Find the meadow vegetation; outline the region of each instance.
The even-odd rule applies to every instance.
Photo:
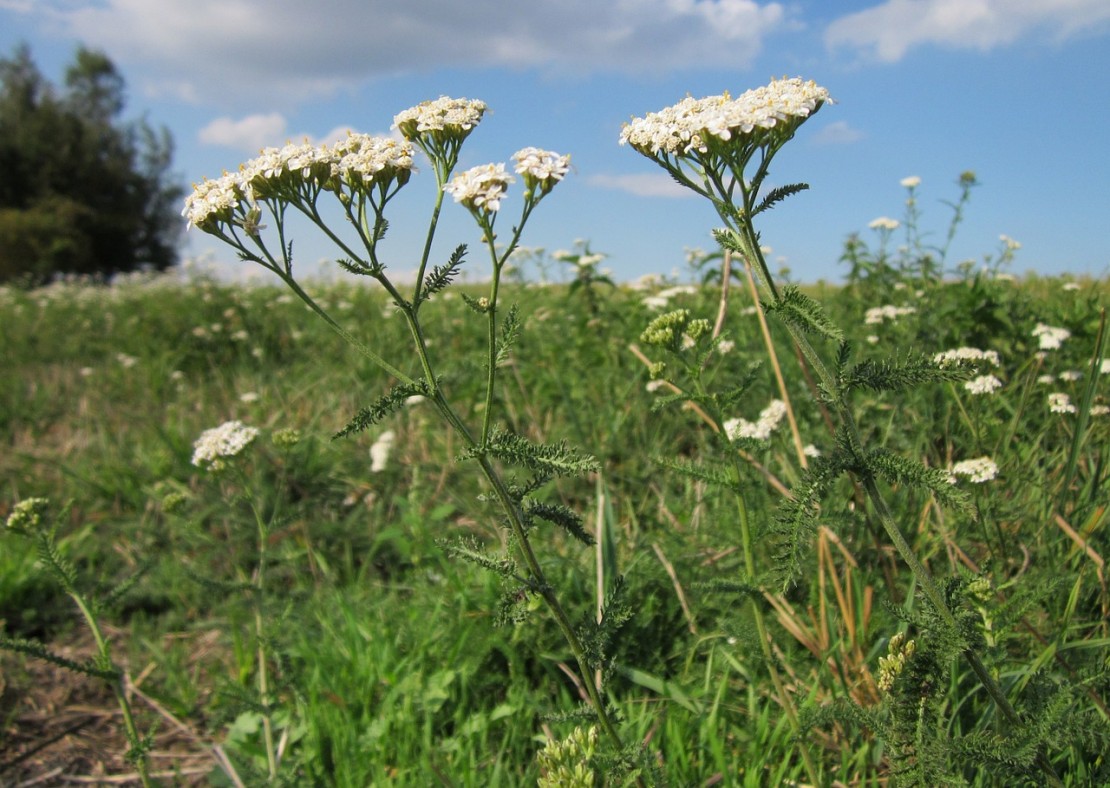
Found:
[[[467,281],[464,249],[402,284],[375,258],[385,204],[408,177],[403,148],[351,137],[342,153],[390,157],[373,188],[272,164],[244,167],[248,181],[206,183],[190,218],[284,281],[246,286],[199,275],[0,290],[0,338],[9,358],[0,385],[4,533],[0,563],[3,710],[0,779],[17,783],[51,774],[130,774],[149,783],[344,785],[933,785],[1104,784],[1110,781],[1110,641],[1105,563],[1110,401],[1106,395],[1104,280],[1009,275],[1020,245],[1007,238],[981,260],[953,263],[946,255],[976,179],[965,172],[946,235],[919,228],[917,179],[908,179],[905,218],[872,222],[875,241],[848,239],[843,284],[799,287],[768,273],[750,218],[802,187],[783,187],[755,200],[768,161],[806,115],[757,131],[743,161],[707,144],[730,167],[760,166],[748,182],[704,159],[698,176],[724,224],[719,255],[690,255],[692,285],[657,276],[617,286],[587,243],[554,253],[517,247],[528,212],[555,185],[558,155],[527,148],[518,155],[526,192],[521,220],[495,244],[493,225],[507,174],[481,167],[449,182],[460,139],[405,134],[430,157],[443,194],[452,194],[476,217],[495,276]],[[263,246],[261,210],[243,194],[252,177],[282,233],[279,205],[340,193],[367,253],[340,263],[355,278],[332,282],[295,280],[287,244]],[[632,123],[626,140],[682,178],[690,150],[652,150],[650,130]],[[535,280],[562,265],[565,284]]]

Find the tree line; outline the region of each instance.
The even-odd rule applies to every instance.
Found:
[[[10,58],[0,58],[0,281],[39,284],[65,273],[104,276],[143,269],[163,270],[176,264],[178,237],[184,225],[178,213],[183,189],[171,173],[173,141],[166,127],[155,128],[145,120],[124,120],[125,81],[110,59],[101,52],[79,47],[59,87],[44,78],[26,45],[20,45]]]

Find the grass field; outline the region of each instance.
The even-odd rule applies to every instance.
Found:
[[[662,360],[640,335],[661,308],[644,300],[664,289],[597,286],[590,291],[511,284],[500,299],[520,306],[522,330],[494,402],[497,423],[535,442],[567,442],[598,460],[601,471],[555,482],[545,497],[578,513],[601,547],[587,548],[555,528],[534,535],[546,574],[579,626],[588,627],[619,574],[632,615],[607,646],[607,693],[626,743],[643,743],[647,762],[671,785],[773,785],[811,782],[799,754],[805,748],[823,785],[915,784],[927,774],[974,785],[1035,784],[1030,765],[1041,751],[1068,786],[1109,781],[1110,603],[1106,579],[1110,399],[1099,331],[1110,285],[1098,280],[1003,276],[970,268],[959,278],[857,277],[847,286],[809,287],[848,335],[855,362],[970,347],[997,353],[975,391],[958,380],[853,395],[852,406],[869,446],[943,470],[986,456],[998,467],[994,479],[953,478],[972,505],[959,511],[909,483],[883,482],[895,519],[960,616],[961,628],[1022,718],[1020,731],[1003,719],[920,597],[858,488],[845,476],[830,483],[821,498],[818,528],[792,553],[780,520],[787,491],[808,479],[785,422],[766,439],[743,442],[739,488],[761,569],[750,575],[740,556],[736,493],[688,470],[723,462],[720,436],[689,406],[652,407],[669,392],[651,385],[646,361]],[[139,730],[152,735],[150,770],[167,784],[258,785],[269,769],[263,718],[269,719],[280,781],[295,785],[528,785],[542,777],[536,753],[581,726],[585,695],[566,644],[547,616],[501,577],[448,553],[456,540],[495,552],[512,544],[480,476],[427,402],[413,401],[362,434],[331,438],[392,384],[283,289],[196,279],[0,290],[1,515],[30,497],[68,504],[55,538],[85,594],[100,598],[140,574],[99,612],[116,662],[125,668]],[[104,683],[17,652],[0,655],[0,784],[132,773],[118,707]],[[33,639],[79,662],[94,652],[74,605],[43,567],[34,543],[8,533],[0,543],[0,632],[10,639]],[[421,312],[447,393],[473,425],[483,416],[485,321],[463,305],[463,285],[442,292]],[[753,423],[780,393],[743,286],[736,288],[725,328],[732,347],[716,349],[705,364],[707,385],[753,380],[733,415]],[[309,291],[354,335],[389,358],[408,357],[409,332],[380,289],[318,282]],[[800,438],[815,457],[832,452],[837,440],[784,331],[771,322]],[[190,462],[200,433],[235,418],[261,432],[224,473],[207,473]],[[773,686],[749,610],[752,598],[766,616],[775,667],[801,714],[800,746]],[[670,294],[667,307],[713,320],[719,292],[708,286]],[[916,652],[890,647],[900,631],[916,641]],[[257,673],[264,664],[269,688],[260,698]],[[262,566],[267,590],[252,590]]]

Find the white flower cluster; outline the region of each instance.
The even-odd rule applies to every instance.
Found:
[[[1063,414],[1075,414],[1077,410],[1076,406],[1072,403],[1068,394],[1061,392],[1056,392],[1048,394],[1048,406],[1051,412]]]
[[[681,285],[667,288],[658,292],[653,295],[647,296],[642,299],[642,303],[646,306],[652,309],[659,309],[666,308],[672,298],[681,295],[693,295],[697,293],[697,287],[690,285]]]
[[[406,182],[413,168],[413,150],[411,145],[391,138],[349,133],[347,138],[332,145],[289,144],[281,148],[265,148],[258,157],[241,165],[238,171],[195,185],[193,193],[186,197],[182,214],[190,224],[202,229],[211,221],[230,221],[237,209],[246,214],[243,203],[253,207],[257,200],[283,193],[308,181],[336,191],[342,182],[356,192],[363,192],[376,183]],[[258,227],[243,225],[253,235]]]
[[[908,189],[913,189],[920,185],[922,179],[918,176],[908,176],[900,180],[900,185]]]
[[[745,438],[767,441],[786,415],[786,406],[783,401],[775,399],[761,412],[757,422],[749,422],[741,418],[728,419],[723,426],[726,434],[730,440]]]
[[[475,167],[457,175],[444,187],[444,191],[452,195],[455,201],[473,210],[483,210],[489,212],[495,212],[499,210],[501,200],[504,196],[508,185],[516,180],[505,169],[505,164],[488,164]]]
[[[734,100],[728,93],[697,99],[689,97],[657,113],[648,113],[644,118],[635,118],[623,127],[619,144],[627,144],[645,155],[654,156],[659,154],[683,156],[694,150],[705,153],[709,141],[729,142],[735,136],[743,139],[755,131],[781,127],[789,134],[830,99],[827,90],[810,81],[795,78],[775,80],[765,86],[747,91]]]
[[[964,383],[964,388],[974,395],[992,394],[1003,386],[1002,381],[994,375],[987,374],[977,377]]]
[[[395,433],[391,430],[387,430],[382,433],[371,447],[369,451],[371,460],[370,472],[374,473],[378,473],[382,471],[387,467],[388,461],[395,439]]]
[[[945,367],[950,366],[954,363],[967,362],[977,362],[984,361],[997,368],[1000,364],[1000,358],[995,350],[982,350],[970,347],[961,347],[956,349],[945,351],[934,356],[934,361],[938,366]]]
[[[889,217],[881,216],[871,221],[868,225],[870,229],[877,230],[893,231],[900,226],[900,222],[897,220]]]
[[[570,159],[569,155],[562,155],[554,152],[533,147],[527,147],[515,153],[512,158],[516,163],[515,172],[523,177],[526,187],[533,188],[538,185],[544,192],[549,191],[554,184],[562,179],[568,172]]]
[[[478,124],[487,108],[486,104],[480,100],[474,100],[441,96],[438,100],[424,102],[397,114],[394,118],[393,128],[398,129],[406,139],[414,140],[423,132],[456,132],[464,136]]]
[[[865,314],[865,323],[869,325],[880,324],[887,320],[892,322],[902,316],[917,313],[917,308],[910,306],[903,306],[886,305],[879,307],[874,307],[867,310]]]
[[[995,479],[999,470],[997,464],[990,458],[986,456],[977,458],[959,462],[952,466],[949,480],[952,484],[957,481],[956,477],[961,476],[967,477],[971,483],[982,483]]]
[[[1052,350],[1059,349],[1064,341],[1072,335],[1069,330],[1063,328],[1050,326],[1042,323],[1038,323],[1032,332],[1032,336],[1037,337],[1039,341],[1039,346],[1041,350]]]
[[[258,436],[258,429],[244,425],[241,421],[231,420],[217,427],[204,431],[194,444],[192,464],[199,467],[207,465],[215,469],[221,465],[222,459],[236,456]]]

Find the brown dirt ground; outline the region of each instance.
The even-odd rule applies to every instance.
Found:
[[[75,673],[41,660],[0,651],[0,787],[92,785],[140,785],[136,768],[123,757],[128,748],[121,711],[111,690],[103,681]],[[153,745],[149,755],[149,772],[155,784],[179,786],[206,785],[211,774],[222,771],[222,750],[143,693],[141,686],[146,676],[132,677],[127,678],[133,712],[140,732],[154,731]],[[71,660],[84,661],[95,653],[91,636],[82,630],[62,642],[51,643],[51,650]]]

